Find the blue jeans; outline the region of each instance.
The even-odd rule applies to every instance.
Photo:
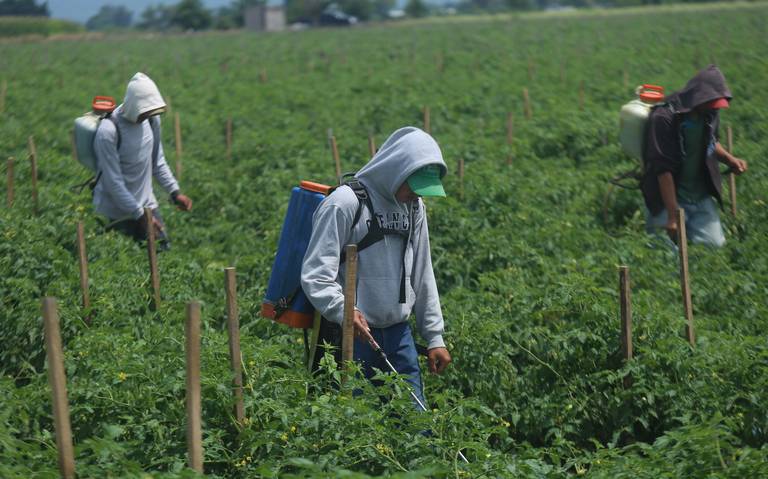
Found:
[[[413,391],[422,403],[426,405],[424,398],[416,347],[409,324],[407,321],[385,328],[371,328],[371,332],[375,340],[384,351],[398,373],[405,376]],[[365,377],[369,379],[375,375],[373,368],[377,368],[384,372],[392,372],[386,364],[365,340],[355,338],[354,351],[354,359],[362,364]]]
[[[708,197],[694,203],[678,200],[678,204],[685,212],[685,223],[687,238],[693,243],[699,243],[721,248],[725,243],[725,239],[716,204],[712,197]],[[667,221],[667,213],[665,209],[654,217],[646,208],[646,231],[650,234],[660,233]]]

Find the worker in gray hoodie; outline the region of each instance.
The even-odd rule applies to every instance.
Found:
[[[153,176],[169,194],[172,202],[181,210],[188,211],[192,209],[192,201],[181,193],[179,186],[166,162],[161,141],[159,115],[165,111],[166,105],[155,83],[143,73],[136,73],[128,83],[124,102],[111,113],[111,121],[101,121],[94,140],[94,149],[97,159],[98,170],[93,200],[96,211],[109,219],[108,229],[115,229],[139,241],[146,239],[146,220],[143,208],[151,208],[153,215],[152,221],[162,247],[166,249],[169,244],[164,224],[158,210],[158,202],[154,195],[152,180]]]
[[[358,243],[357,301],[354,318],[355,334],[354,358],[362,363],[366,378],[374,375],[374,367],[384,371],[388,370],[366,340],[369,333],[383,349],[398,372],[406,376],[420,400],[424,402],[417,352],[408,321],[410,315],[414,313],[419,334],[426,341],[429,367],[431,373],[441,373],[452,360],[443,340],[444,324],[431,259],[426,211],[421,196],[446,196],[440,179],[448,172],[439,147],[431,136],[418,128],[404,127],[393,133],[366,166],[356,173],[355,178],[364,188],[371,202],[363,206],[353,189],[347,185],[339,187],[319,205],[313,216],[312,235],[302,264],[301,285],[308,298],[327,323],[338,328],[343,319],[345,266],[342,250],[346,244]],[[361,250],[367,234],[378,229],[380,239]]]

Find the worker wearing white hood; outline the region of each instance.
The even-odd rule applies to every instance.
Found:
[[[163,223],[158,211],[158,202],[153,192],[152,177],[156,179],[171,197],[171,201],[181,210],[188,211],[192,208],[192,201],[180,192],[179,186],[166,162],[161,141],[159,115],[165,111],[166,105],[155,83],[143,73],[136,73],[128,84],[124,101],[111,113],[113,121],[101,121],[94,140],[94,149],[97,159],[97,182],[94,192],[93,200],[96,211],[110,219],[110,229],[115,229],[139,240],[146,239],[146,220],[143,216],[145,207],[153,210],[153,223],[161,239],[167,240]]]
[[[354,358],[362,362],[367,377],[373,376],[375,368],[387,370],[365,339],[370,333],[387,355],[399,373],[407,376],[419,399],[423,401],[419,365],[408,321],[409,315],[414,314],[418,331],[427,344],[430,371],[441,374],[451,360],[443,339],[443,318],[431,260],[426,211],[421,196],[446,196],[441,181],[447,170],[438,145],[431,136],[418,128],[406,127],[398,130],[389,137],[376,154],[354,177],[364,186],[370,199],[375,219],[369,207],[361,207],[359,221],[354,222],[360,202],[350,186],[339,187],[320,204],[314,214],[312,234],[302,265],[301,285],[310,302],[330,323],[341,324],[344,304],[343,290],[346,264],[341,257],[342,248],[349,243],[361,243],[374,221],[387,231],[383,238],[360,252],[358,257],[357,300],[354,322],[357,336],[354,348]]]

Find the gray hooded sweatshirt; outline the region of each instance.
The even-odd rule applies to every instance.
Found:
[[[406,231],[408,236],[389,235],[359,253],[358,260],[357,309],[361,311],[371,327],[382,328],[406,321],[411,313],[415,314],[418,331],[427,343],[427,348],[444,347],[443,334],[444,324],[431,260],[428,228],[425,207],[421,199],[405,204],[395,200],[395,193],[412,173],[427,165],[439,165],[443,176],[447,170],[438,145],[431,136],[418,128],[406,127],[398,130],[389,137],[369,163],[356,174],[356,178],[366,187],[381,227]],[[352,226],[358,206],[358,198],[349,186],[341,186],[321,202],[314,214],[312,236],[302,265],[301,286],[313,305],[326,319],[342,324],[344,298],[343,291],[346,263],[340,264],[340,253],[345,245],[358,242],[367,234],[371,213],[364,205],[359,219],[353,230]],[[399,303],[403,258],[403,248],[406,241],[405,260],[406,303]]]
[[[154,139],[152,122],[155,124],[157,138],[160,142],[160,122],[157,116],[153,122],[148,121],[136,122],[141,114],[166,106],[155,83],[147,76],[142,73],[136,73],[128,85],[124,102],[115,109],[112,114],[117,123],[120,133],[120,146],[118,151],[115,126],[112,121],[101,121],[94,140],[94,149],[98,162],[98,169],[101,175],[95,188],[93,200],[96,211],[114,220],[130,218],[137,219],[142,216],[144,207],[155,209],[158,205],[152,189],[153,175],[168,193],[179,190],[179,186],[165,160],[161,141],[158,147],[158,157],[155,165],[152,156]]]

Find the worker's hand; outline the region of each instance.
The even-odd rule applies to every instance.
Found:
[[[678,239],[678,225],[676,219],[673,215],[668,215],[668,219],[666,223],[665,227],[664,227],[670,239],[676,244]]]
[[[152,224],[154,228],[156,234],[163,231],[163,226],[161,222],[152,214]],[[139,219],[139,223],[141,228],[144,233],[145,237],[147,236],[147,232],[146,228],[147,222],[146,214],[143,214]]]
[[[735,174],[739,175],[743,173],[747,170],[747,162],[736,157],[732,157],[729,163],[731,169]]]
[[[364,316],[360,310],[354,309],[354,316],[353,321],[355,332],[355,336],[360,339],[367,341],[371,336],[370,332],[370,328]]]
[[[183,194],[179,193],[175,199],[175,203],[178,209],[184,211],[191,211],[192,207],[192,200],[187,196]]]
[[[428,350],[428,363],[430,372],[434,374],[441,374],[452,360],[448,350],[444,347],[436,347]]]

